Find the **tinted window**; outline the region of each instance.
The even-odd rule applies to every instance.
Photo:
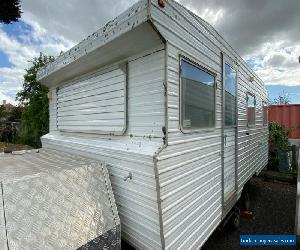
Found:
[[[236,72],[230,65],[226,64],[225,65],[225,126],[235,126],[236,124]]]
[[[192,129],[214,127],[215,121],[215,77],[211,74],[204,70],[182,59],[181,64],[181,126],[185,129]]]
[[[247,95],[247,118],[248,126],[256,125],[255,124],[255,99],[254,95],[248,94]]]

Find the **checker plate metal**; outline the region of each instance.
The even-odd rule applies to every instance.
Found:
[[[25,173],[23,177],[21,173],[23,170],[17,169],[18,173],[16,181],[13,178],[14,174],[12,172],[9,179],[2,180],[4,207],[6,218],[6,226],[9,249],[75,249],[84,245],[96,238],[117,227],[120,223],[111,187],[108,173],[106,167],[99,162],[53,151],[43,151],[37,154],[30,154],[30,162],[27,153],[14,159],[19,162],[14,165],[22,166],[21,162],[23,162]],[[29,161],[34,167],[33,175],[30,175],[29,166]],[[0,237],[3,232],[3,228],[1,228]]]

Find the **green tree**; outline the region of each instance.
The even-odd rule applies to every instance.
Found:
[[[287,151],[289,151],[290,145],[288,137],[288,131],[280,124],[276,122],[270,122],[268,126],[269,128],[269,162],[268,164],[270,169],[274,170],[278,170],[279,166],[282,165],[287,165],[288,158],[287,157]]]
[[[0,105],[0,121],[1,119],[1,118],[5,118],[7,115],[6,110],[4,105]]]
[[[9,122],[19,122],[21,120],[22,116],[22,115],[24,108],[23,106],[15,106],[15,108],[14,106],[9,114],[8,113],[7,120]]]
[[[6,24],[10,24],[10,23],[18,21],[18,20],[21,16],[21,9],[20,0],[1,0],[0,3],[0,23],[2,22]]]
[[[49,122],[48,99],[47,95],[48,93],[48,88],[40,84],[36,79],[36,75],[38,70],[54,60],[54,57],[44,55],[41,53],[39,57],[34,58],[32,61],[32,66],[26,70],[24,77],[23,89],[17,93],[17,99],[24,107],[21,121],[22,125],[22,129],[19,137],[20,143],[24,144],[29,145],[36,148],[41,147],[40,137],[48,132],[49,128]]]

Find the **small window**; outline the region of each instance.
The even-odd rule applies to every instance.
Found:
[[[255,96],[249,93],[247,95],[247,125],[250,126],[254,126],[255,124]]]
[[[262,102],[262,106],[263,118],[263,125],[266,126],[268,125],[268,107],[266,102]]]
[[[230,65],[226,63],[225,66],[225,126],[235,126],[236,124],[236,70],[233,69]]]
[[[192,129],[211,128],[215,126],[215,76],[207,71],[199,67],[192,64],[187,61],[182,59],[181,62],[181,127],[184,129]]]

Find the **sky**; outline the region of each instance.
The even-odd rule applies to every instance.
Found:
[[[219,33],[224,37],[266,84],[270,100],[284,94],[288,95],[292,103],[300,103],[300,65],[299,61],[300,51],[300,4],[299,0],[186,0],[177,0],[182,4],[214,26]],[[131,6],[136,0],[91,0],[87,1],[77,0],[62,1],[58,0],[21,0],[21,7],[23,14],[19,22],[7,25],[0,23],[0,101],[4,99],[15,104],[15,95],[22,87],[24,73],[26,68],[30,67],[32,58],[38,56],[40,52],[49,55],[57,56],[62,51],[66,51],[100,28],[107,22],[112,19]]]

